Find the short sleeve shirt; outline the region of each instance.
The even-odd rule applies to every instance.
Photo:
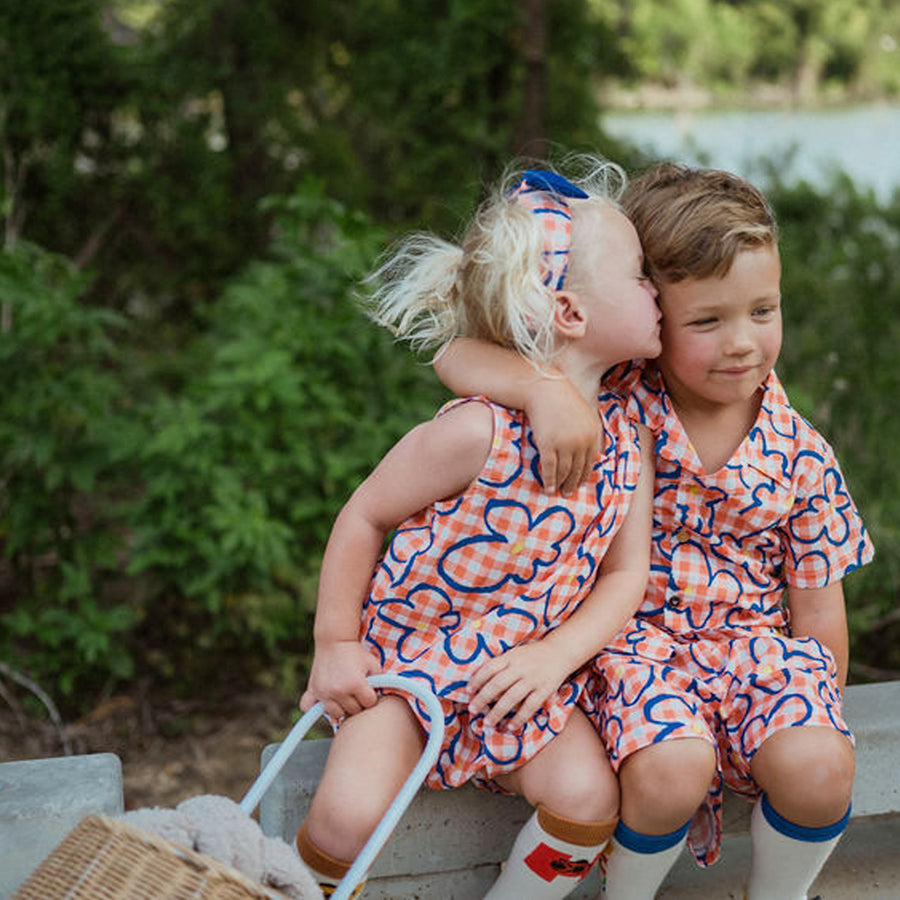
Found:
[[[716,472],[706,473],[672,406],[657,368],[651,364],[622,367],[609,376],[627,401],[630,417],[648,427],[655,437],[656,471],[650,584],[639,614],[674,634],[735,628],[787,630],[790,622],[783,603],[786,587],[817,588],[832,583],[873,558],[873,547],[849,492],[831,446],[791,406],[778,378],[772,371],[763,386],[765,392],[755,423],[730,460]]]

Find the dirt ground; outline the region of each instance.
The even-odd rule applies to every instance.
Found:
[[[170,808],[187,797],[203,794],[218,794],[239,801],[258,775],[260,754],[265,745],[282,739],[295,719],[294,702],[276,695],[258,691],[252,694],[205,701],[123,695],[111,697],[82,718],[64,723],[63,732],[72,753],[115,752],[122,760],[126,810],[155,806]],[[66,755],[61,732],[47,719],[30,716],[0,699],[0,762]]]

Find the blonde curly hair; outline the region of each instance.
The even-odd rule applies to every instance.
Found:
[[[549,364],[555,351],[553,288],[547,282],[545,228],[537,215],[517,201],[514,187],[522,182],[523,169],[510,170],[473,217],[459,245],[432,234],[416,233],[405,238],[389,252],[387,259],[368,279],[378,285],[367,302],[369,315],[418,351],[433,351],[436,358],[454,338],[465,336],[483,339],[514,350],[537,365]],[[550,170],[531,174],[549,174],[551,182],[564,181],[578,190],[569,204],[575,229],[585,204],[603,204],[618,209],[627,176],[617,164],[591,156],[569,157],[567,169],[578,171],[569,182]],[[553,198],[552,188],[545,192]]]

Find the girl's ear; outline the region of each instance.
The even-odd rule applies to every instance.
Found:
[[[584,336],[587,324],[587,317],[579,302],[577,293],[570,291],[557,291],[554,296],[554,325],[557,332],[560,336],[569,339],[578,339]]]

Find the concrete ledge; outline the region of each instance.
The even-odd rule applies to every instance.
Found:
[[[74,756],[0,763],[0,898],[9,896],[85,815],[92,813],[119,815],[123,810],[122,768],[119,757],[111,752]]]
[[[374,866],[364,898],[435,900],[479,898],[494,880],[518,830],[532,811],[523,799],[497,796],[466,787],[448,792],[420,791]],[[854,823],[819,881],[838,866],[848,866],[842,855],[872,851],[876,844],[866,840],[863,820],[886,815],[877,828],[879,833],[900,834],[900,772],[897,765],[900,742],[900,681],[848,687],[845,703],[846,716],[856,736],[857,774],[853,797]],[[677,898],[739,895],[746,870],[750,805],[737,796],[726,797],[724,824],[727,836],[722,862],[711,870],[699,871],[684,855],[667,880],[659,896]],[[260,806],[260,822],[265,833],[291,841],[307,810],[325,763],[330,740],[304,741],[273,784]],[[870,878],[876,891],[892,876],[895,889],[900,881],[900,863],[895,851],[883,870]],[[594,872],[571,897],[596,898],[600,878]],[[889,894],[867,893],[860,882],[847,897],[900,896],[898,889]],[[278,746],[272,744],[263,751],[263,766]],[[843,896],[828,890],[828,898]],[[695,883],[704,888],[693,894]]]

